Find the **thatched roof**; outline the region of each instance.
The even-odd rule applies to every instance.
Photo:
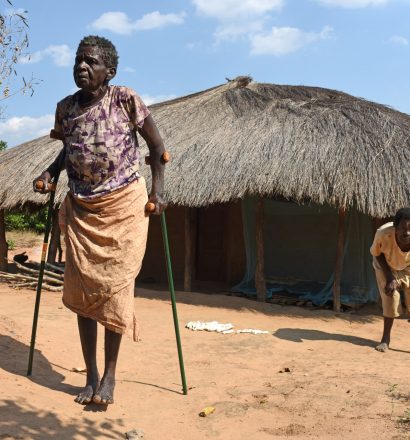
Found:
[[[332,90],[312,87],[278,85],[249,82],[248,78],[242,77],[226,84],[188,96],[151,106],[153,114],[173,159],[166,170],[166,197],[171,203],[192,206],[201,206],[241,198],[247,195],[280,196],[299,202],[312,201],[321,204],[327,203],[334,206],[355,207],[361,211],[376,217],[391,215],[399,207],[410,205],[410,116],[387,107]],[[31,182],[55,156],[61,147],[61,142],[43,137],[8,150],[0,155],[0,206],[9,208],[44,201],[44,197],[31,193]],[[66,176],[63,176],[58,195],[60,201],[66,188]],[[150,170],[144,165],[142,172],[147,178]]]

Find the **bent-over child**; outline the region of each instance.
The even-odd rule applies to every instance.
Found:
[[[391,331],[395,318],[399,317],[402,313],[400,290],[404,292],[407,314],[409,317],[410,307],[410,208],[402,208],[397,211],[393,222],[386,223],[377,230],[370,251],[373,256],[373,265],[381,298],[383,311],[384,323],[383,335],[381,341],[375,348],[381,352],[385,352],[389,349],[390,341]]]

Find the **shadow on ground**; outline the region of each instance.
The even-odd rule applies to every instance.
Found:
[[[276,330],[272,335],[283,340],[300,343],[306,340],[315,341],[323,341],[327,340],[344,342],[360,346],[365,346],[373,348],[377,345],[378,341],[350,335],[334,333],[330,333],[318,330],[295,328],[283,328]],[[390,346],[389,351],[410,354],[410,351],[397,349]]]
[[[123,425],[122,420],[106,421],[99,423],[83,418],[80,420],[63,422],[49,409],[44,409],[31,406],[26,399],[16,399],[14,400],[5,400],[0,403],[0,439],[30,439],[34,440],[53,439],[72,439],[76,438],[99,439],[117,439],[124,438],[124,433],[117,429]]]
[[[21,376],[26,376],[29,356],[29,346],[7,335],[0,335],[0,368],[10,373]],[[81,389],[64,383],[65,376],[55,371],[50,363],[40,350],[36,349],[34,352],[32,374],[28,379],[37,384],[54,390],[70,394],[75,396]]]
[[[276,330],[272,335],[283,340],[300,343],[304,342],[304,340],[317,341],[323,341],[327,340],[344,342],[360,346],[365,346],[374,348],[376,341],[364,338],[344,334],[330,333],[318,330],[295,328],[283,328]]]
[[[32,375],[27,377],[27,371],[29,352],[29,346],[28,346],[9,336],[4,335],[0,335],[0,368],[12,374],[26,377],[29,380],[39,385],[74,396],[80,392],[82,388],[63,383],[65,379],[64,375],[53,369],[53,366],[61,370],[72,371],[60,365],[49,362],[45,356],[39,350],[35,349],[33,360],[33,368]],[[160,389],[182,395],[182,392],[154,384],[136,381],[126,380],[118,380],[118,382],[129,382]],[[107,407],[105,405],[89,404],[84,407],[84,411],[97,412],[106,411]]]
[[[216,293],[208,293],[188,292],[176,291],[177,303],[182,304],[212,307],[255,312],[264,314],[270,316],[283,316],[295,318],[305,318],[307,317],[328,319],[339,319],[351,322],[371,323],[378,319],[378,309],[376,305],[369,305],[354,313],[335,313],[331,310],[315,308],[310,308],[298,306],[285,306],[263,302],[259,302],[255,300],[247,298],[233,296],[228,294]],[[170,301],[170,293],[162,286],[153,285],[152,289],[147,289],[146,285],[137,284],[135,291],[135,297],[146,298],[146,299]],[[158,288],[160,290],[153,290]]]

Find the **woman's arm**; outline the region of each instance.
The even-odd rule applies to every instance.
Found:
[[[65,151],[64,147],[63,147],[51,165],[50,164],[44,172],[38,177],[33,181],[33,188],[35,192],[43,193],[47,192],[48,183],[57,175],[59,171],[63,170],[65,167],[65,162],[64,157]],[[39,180],[43,182],[42,189],[37,189],[36,184]]]
[[[164,144],[157,127],[151,115],[148,115],[145,119],[142,127],[138,129],[139,132],[146,142],[150,153],[150,164],[152,176],[152,185],[149,197],[149,201],[154,203],[156,207],[154,214],[159,214],[166,208],[167,204],[163,199],[165,162],[162,160],[162,156],[165,151]]]

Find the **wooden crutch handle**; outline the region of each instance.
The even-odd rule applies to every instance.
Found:
[[[171,157],[170,158],[170,153],[167,151],[166,151],[161,155],[161,159],[164,164],[165,162],[165,164],[169,162]],[[150,156],[148,155],[146,156],[145,157],[145,163],[146,165],[150,165]]]
[[[44,187],[44,181],[42,180],[37,180],[37,182],[35,184],[36,189],[40,191],[42,191]],[[56,185],[53,183],[48,183],[47,185],[46,192],[52,192],[56,191]]]
[[[149,214],[155,212],[156,206],[153,202],[147,202],[145,206],[145,211]]]
[[[164,163],[166,163],[170,161],[170,153],[167,151],[165,151],[162,155],[161,157]]]

